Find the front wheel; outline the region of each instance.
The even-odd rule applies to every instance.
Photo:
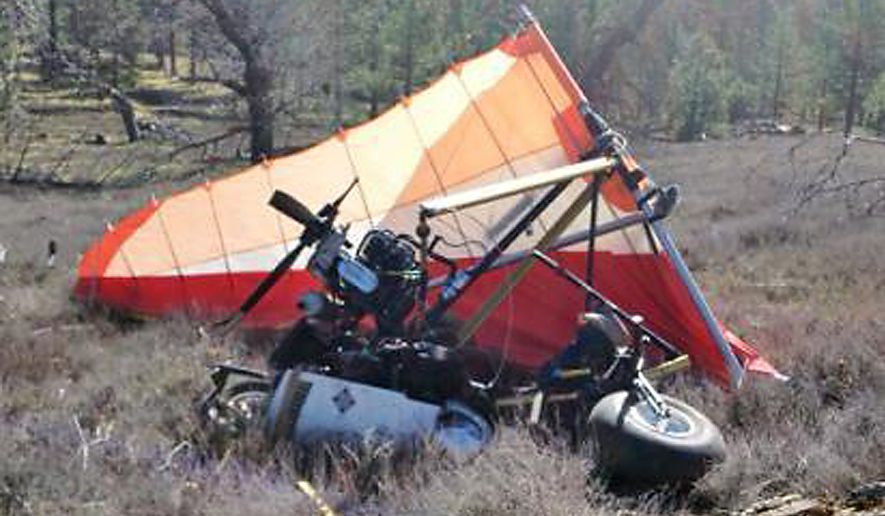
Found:
[[[686,403],[666,395],[662,396],[668,409],[668,415],[662,418],[646,400],[638,399],[626,391],[619,391],[602,398],[592,409],[589,420],[596,442],[598,465],[605,474],[613,479],[646,484],[682,483],[696,480],[705,474],[713,463],[723,460],[725,456],[725,446],[720,431],[706,416]]]

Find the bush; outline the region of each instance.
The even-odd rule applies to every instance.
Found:
[[[885,71],[878,76],[878,77],[870,88],[869,92],[863,102],[863,109],[865,113],[865,124],[879,134],[885,134]]]

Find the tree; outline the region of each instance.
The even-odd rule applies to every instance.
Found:
[[[690,38],[678,60],[672,70],[670,85],[670,116],[678,141],[687,141],[701,139],[710,132],[714,125],[722,121],[724,110],[724,100],[727,96],[725,75],[722,56],[711,39],[702,34]]]
[[[863,103],[863,109],[866,114],[866,125],[873,129],[879,134],[885,134],[885,71],[878,76],[873,84]]]
[[[144,28],[137,5],[137,0],[78,0],[68,5],[68,33],[72,46],[70,54],[80,54],[85,51],[85,57],[76,59],[78,65],[97,73],[101,79],[108,82],[115,88],[133,85],[137,77],[137,60],[139,52],[145,47]]]
[[[0,8],[0,63],[2,63],[2,69],[0,69],[0,115],[5,120],[6,114],[12,103],[13,91],[12,92],[14,66],[15,60],[15,48],[12,19],[13,15],[8,5],[4,4]]]
[[[40,56],[40,69],[42,77],[46,80],[51,81],[55,80],[60,71],[60,47],[61,43],[59,26],[60,6],[59,0],[48,0],[47,9],[47,18],[48,22],[46,43],[41,49]]]
[[[773,90],[771,96],[771,117],[776,121],[780,119],[786,80],[787,57],[789,41],[789,37],[788,33],[790,28],[786,18],[788,15],[787,11],[789,7],[782,7],[782,8],[776,12],[775,21],[772,25],[773,32],[772,36],[774,48],[772,54],[774,56],[773,69]]]
[[[180,0],[139,0],[141,17],[145,20],[150,32],[148,40],[148,48],[156,55],[158,65],[164,68],[170,77],[178,77],[178,33],[182,20],[187,16],[182,16],[184,9]]]
[[[850,64],[848,91],[846,97],[845,120],[843,133],[846,137],[851,134],[854,122],[858,101],[858,85],[861,73],[862,59],[862,11],[862,3],[855,5],[849,1],[846,6],[849,10],[853,7],[854,20],[849,21],[849,25],[855,25],[854,29],[849,28],[849,36],[851,51],[849,60]]]
[[[252,11],[253,7],[252,2],[227,0],[198,0],[211,13],[220,32],[237,51],[243,63],[242,82],[229,81],[225,83],[244,98],[248,106],[251,142],[251,158],[254,163],[272,154],[274,146],[274,122],[275,114],[273,94],[274,76],[274,67],[268,47],[268,40],[261,27],[256,23]]]
[[[21,6],[5,3],[0,6],[0,122],[2,122],[3,140],[2,146],[7,149],[14,134],[19,129],[23,115],[23,110],[19,109],[18,100],[17,68],[19,64],[22,33],[24,24],[22,19],[28,16]]]
[[[612,9],[607,11],[614,19],[608,20],[593,32],[594,36],[591,44],[583,50],[589,54],[582,61],[582,65],[576,69],[579,82],[591,98],[606,99],[606,81],[608,73],[617,59],[618,50],[634,42],[655,11],[661,5],[661,0],[642,0],[634,10],[627,11],[630,7],[623,7],[627,2],[621,2],[617,9]]]

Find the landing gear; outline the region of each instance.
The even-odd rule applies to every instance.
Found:
[[[597,452],[597,463],[603,473],[614,479],[648,484],[681,483],[697,480],[709,469],[710,465],[725,458],[725,446],[719,429],[704,415],[686,403],[666,395],[659,395],[664,403],[664,412],[660,411],[648,400],[627,391],[618,391],[603,398],[594,406],[589,417],[589,421]]]

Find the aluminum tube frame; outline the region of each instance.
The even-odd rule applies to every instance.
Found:
[[[643,212],[632,212],[622,217],[599,225],[592,237],[598,237],[646,222],[646,218]],[[590,230],[581,230],[562,236],[549,246],[548,251],[555,251],[583,242],[588,241],[591,237]],[[502,255],[486,270],[494,270],[505,267],[520,261],[531,254],[532,250],[524,250]],[[429,281],[428,286],[432,288],[439,287],[445,284],[449,279],[449,275],[435,277]],[[466,270],[470,273],[470,267]]]
[[[729,373],[729,384],[734,389],[739,389],[743,382],[745,371],[734,354],[710,308],[676,246],[671,234],[659,219],[650,223],[651,228],[674,267],[675,271],[682,281],[701,316],[708,332],[720,352],[724,363]],[[644,205],[639,207],[646,213],[651,210]]]
[[[430,311],[425,313],[425,305],[419,305],[419,320],[423,323],[427,320],[433,322],[437,321],[478,278],[494,265],[503,254],[526,229],[533,222],[566,190],[571,181],[564,181],[551,187],[509,230],[495,245],[492,249],[488,250],[478,262],[467,270],[459,271],[449,284],[442,291]],[[422,246],[422,266],[426,272],[426,261],[425,242]],[[422,213],[420,219],[419,228],[426,227],[427,219]],[[420,296],[426,296],[427,282],[422,285]]]
[[[652,219],[653,212],[646,202],[642,202],[642,193],[637,189],[632,189],[634,199],[639,207],[649,220],[650,233],[655,236],[673,265],[676,273],[685,286],[694,305],[700,314],[708,333],[719,351],[729,375],[729,385],[734,389],[739,389],[743,382],[745,371],[732,350],[710,308],[676,246],[673,238],[661,220]],[[594,131],[594,124],[591,120],[602,120],[603,124],[608,125],[600,115],[593,110],[588,102],[583,105],[586,114],[585,121],[589,131]],[[616,152],[621,163],[630,163],[639,168],[637,163],[627,149],[623,148]],[[651,188],[655,186],[651,178],[647,176],[646,178]]]
[[[533,256],[526,256],[509,273],[496,290],[492,292],[478,309],[464,324],[458,331],[458,346],[463,345],[474,333],[500,303],[524,277],[534,263]],[[565,229],[579,216],[581,212],[592,199],[594,187],[592,183],[587,185],[538,241],[532,246],[532,250],[546,250],[557,240]]]
[[[428,219],[444,214],[450,213],[480,205],[528,191],[551,185],[570,181],[587,175],[604,173],[610,170],[617,164],[617,160],[609,157],[600,157],[537,173],[491,184],[446,196],[431,199],[420,204],[421,215]]]
[[[536,249],[531,252],[533,257],[549,268],[560,277],[576,286],[614,312],[627,325],[637,328],[664,351],[674,356],[680,355],[680,351],[665,339],[650,329],[642,322],[638,322],[627,312],[581,278],[548,256],[542,251]]]

